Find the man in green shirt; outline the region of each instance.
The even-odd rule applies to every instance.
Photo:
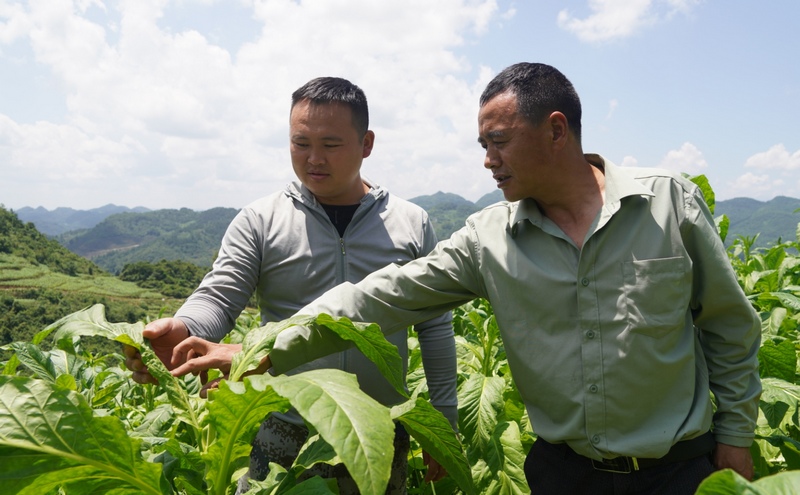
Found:
[[[361,321],[394,322],[382,330],[388,334],[480,296],[491,301],[513,374],[538,438],[528,455],[525,470],[532,493],[646,493],[693,494],[701,481],[716,468],[732,468],[748,479],[754,474],[749,448],[753,440],[760,387],[757,357],[760,340],[760,321],[738,284],[701,192],[692,182],[663,170],[619,167],[598,155],[583,153],[581,142],[581,105],[572,84],[554,67],[524,62],[505,69],[490,82],[480,99],[479,141],[486,151],[484,164],[507,199],[471,216],[464,227],[426,256],[402,266],[391,265],[354,284],[339,285],[299,311],[305,314],[330,313]],[[338,347],[328,334],[296,326],[281,334],[264,365],[279,373]],[[184,372],[205,367],[217,355],[233,351],[186,341],[186,349],[198,344],[206,355],[183,365]]]

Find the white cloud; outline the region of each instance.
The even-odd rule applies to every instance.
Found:
[[[771,147],[768,151],[756,154],[748,158],[745,163],[745,167],[763,170],[775,170],[788,172],[800,170],[800,150],[790,154],[783,144],[778,144]]]
[[[608,108],[609,106],[608,112],[606,116],[606,120],[610,120],[619,104],[619,101],[616,99],[613,99],[609,101],[609,103]]]
[[[697,175],[702,173],[709,166],[702,153],[693,143],[687,142],[682,145],[680,149],[669,151],[659,165],[659,167],[680,173],[686,173],[692,175]]]
[[[620,165],[624,167],[637,167],[638,165],[638,161],[635,157],[629,156],[625,156],[622,161]]]
[[[775,178],[765,174],[758,175],[748,172],[740,176],[729,185],[730,193],[730,197],[746,197],[763,200],[768,200],[785,193],[778,192],[785,188],[785,181],[779,178]]]
[[[676,13],[688,14],[699,1],[695,0],[589,0],[588,4],[591,14],[587,17],[581,19],[575,16],[567,9],[561,10],[558,15],[557,22],[559,27],[576,35],[580,40],[592,43],[630,37],[643,29],[664,19],[671,19]]]
[[[744,167],[750,169],[755,169],[757,172],[747,172],[739,176],[729,184],[731,196],[744,196],[764,200],[768,200],[778,196],[786,196],[797,197],[796,191],[800,191],[800,150],[790,153],[782,143],[773,146],[766,151],[753,155],[746,160]]]
[[[486,68],[473,66],[455,50],[487,32],[492,21],[514,15],[513,8],[501,14],[495,0],[406,1],[402,9],[395,4],[365,0],[265,0],[252,3],[251,17],[263,27],[252,39],[224,48],[193,27],[191,18],[181,18],[180,29],[165,13],[178,2],[181,13],[202,16],[210,0],[120,0],[107,6],[95,0],[31,0],[21,7],[0,2],[0,44],[27,42],[39,63],[53,75],[67,104],[63,121],[22,125],[0,115],[0,161],[12,169],[19,180],[57,180],[58,188],[37,187],[36,194],[0,183],[0,194],[8,204],[53,207],[66,206],[58,189],[73,191],[71,207],[88,208],[111,202],[155,208],[185,206],[202,209],[214,206],[238,206],[279,189],[293,177],[286,152],[290,93],[311,78],[326,74],[346,77],[364,89],[370,102],[372,128],[377,132],[376,150],[364,165],[364,173],[404,198],[433,193],[434,183],[474,200],[493,186],[482,166],[481,149],[475,142],[478,95],[493,74]]]

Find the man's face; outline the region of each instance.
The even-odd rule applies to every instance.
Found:
[[[365,136],[360,136],[353,125],[351,108],[343,103],[315,104],[303,99],[292,108],[290,118],[290,154],[294,171],[298,178],[315,196],[320,203],[332,205],[356,205],[368,190],[360,175],[362,159],[370,155],[375,135],[369,130]]]
[[[535,127],[518,113],[516,96],[507,92],[498,95],[487,102],[479,111],[479,142],[486,151],[484,166],[491,171],[494,179],[508,201],[515,201],[530,197],[537,198],[537,193],[548,187],[548,174],[552,173],[550,147],[552,142],[547,121]]]

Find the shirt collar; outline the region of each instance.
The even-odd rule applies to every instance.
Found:
[[[584,154],[586,160],[604,170],[605,178],[605,197],[603,209],[611,215],[618,210],[622,199],[629,196],[655,196],[652,190],[635,179],[633,175],[628,172],[628,168],[618,166],[598,154]],[[519,200],[510,225],[516,225],[519,221],[527,220],[541,228],[543,217],[535,201],[530,198]]]

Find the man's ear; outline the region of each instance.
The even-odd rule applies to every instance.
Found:
[[[548,123],[550,126],[553,144],[559,147],[563,147],[566,143],[569,132],[569,125],[566,117],[562,112],[554,111],[548,118]]]
[[[374,131],[368,130],[365,135],[363,139],[363,143],[362,158],[367,158],[371,153],[374,144],[375,136]]]

